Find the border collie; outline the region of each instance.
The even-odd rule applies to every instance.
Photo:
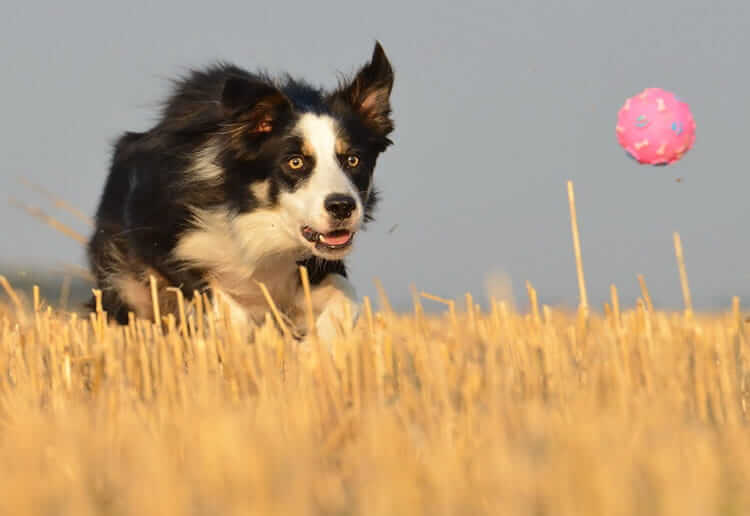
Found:
[[[175,312],[174,293],[166,292],[168,287],[178,287],[190,299],[195,291],[210,293],[214,306],[226,302],[233,322],[255,324],[263,322],[269,307],[258,283],[266,285],[276,306],[300,333],[311,330],[304,327],[306,304],[298,266],[308,268],[317,331],[322,338],[332,338],[340,324],[353,324],[354,320],[340,320],[346,313],[356,316],[359,307],[343,261],[352,249],[355,236],[372,217],[377,198],[372,179],[377,158],[392,142],[388,136],[394,129],[389,101],[395,75],[382,47],[377,41],[370,61],[330,92],[289,76],[277,80],[263,73],[252,73],[231,64],[219,63],[177,80],[156,124],[146,132],[127,132],[115,142],[111,166],[96,215],[96,227],[87,247],[89,262],[102,295],[103,308],[120,324],[127,324],[130,311],[140,318],[153,318],[149,277],[156,277],[161,314]]]

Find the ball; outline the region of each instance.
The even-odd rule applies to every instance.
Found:
[[[641,164],[666,165],[676,162],[692,147],[695,140],[696,126],[688,104],[678,98],[671,92],[658,88],[647,88],[640,93],[626,100],[618,113],[616,133],[619,144],[624,148],[627,154]]]

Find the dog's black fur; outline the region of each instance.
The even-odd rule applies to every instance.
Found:
[[[96,215],[96,228],[87,248],[90,265],[102,294],[103,307],[118,323],[127,323],[129,312],[136,311],[114,279],[125,277],[148,288],[150,274],[157,278],[160,289],[170,286],[179,287],[187,297],[206,288],[213,271],[208,266],[184,262],[175,256],[174,250],[185,234],[195,228],[195,210],[220,210],[233,215],[251,213],[262,205],[269,210],[277,207],[281,192],[292,192],[306,181],[304,174],[292,173],[284,165],[285,157],[299,151],[304,142],[289,132],[303,113],[327,114],[334,119],[361,159],[360,169],[349,177],[362,198],[365,221],[371,218],[378,197],[371,184],[377,157],[392,143],[388,136],[394,129],[389,98],[393,83],[393,70],[381,46],[377,42],[370,62],[361,68],[351,80],[342,81],[334,91],[328,92],[291,77],[275,80],[264,74],[249,72],[230,64],[220,63],[191,73],[177,81],[156,125],[145,133],[127,132],[115,143],[111,167]],[[318,284],[330,273],[347,274],[343,261],[323,259],[303,252],[297,263],[309,266],[311,284]],[[211,165],[221,172],[209,177],[194,173],[196,163],[207,150],[211,152]],[[263,183],[268,185],[266,198],[258,199],[252,192],[252,185]]]

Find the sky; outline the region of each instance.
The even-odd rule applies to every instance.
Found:
[[[4,201],[11,196],[45,208],[86,235],[90,230],[20,183],[18,177],[40,184],[85,212],[93,215],[106,176],[112,141],[124,130],[145,130],[153,123],[171,77],[221,58],[250,69],[292,73],[324,86],[335,86],[338,72],[350,73],[369,58],[375,39],[381,41],[396,71],[392,102],[396,122],[395,143],[379,161],[375,178],[383,194],[376,221],[359,239],[348,266],[359,294],[375,296],[374,278],[378,278],[398,307],[409,307],[411,286],[442,297],[485,296],[490,278],[506,278],[520,307],[527,303],[525,281],[531,281],[543,303],[576,305],[578,295],[565,181],[574,182],[589,302],[597,308],[608,298],[610,284],[617,284],[623,306],[633,305],[639,293],[636,276],[643,273],[657,308],[680,308],[682,297],[671,234],[681,234],[693,301],[697,309],[725,308],[734,294],[750,303],[750,245],[747,161],[750,72],[748,68],[750,1],[679,0],[614,2],[607,0],[488,2],[283,2],[197,2],[169,0],[160,2],[6,2],[0,20],[0,104],[3,118],[0,128],[0,261],[6,269],[85,264],[82,246],[38,222]],[[640,166],[626,157],[615,140],[615,117],[624,100],[649,86],[672,90],[689,103],[697,123],[696,145],[679,163],[663,168]]]

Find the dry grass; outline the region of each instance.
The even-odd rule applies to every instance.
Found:
[[[43,307],[24,309],[11,303],[0,308],[0,514],[305,515],[489,514],[510,515],[737,515],[750,513],[750,433],[748,429],[748,335],[737,304],[731,313],[709,316],[651,311],[645,301],[622,313],[613,288],[613,302],[604,315],[569,314],[534,305],[525,315],[498,301],[487,314],[450,306],[444,316],[425,316],[418,303],[412,315],[366,310],[356,330],[333,344],[333,351],[301,351],[270,324],[247,336],[225,325],[221,319],[169,318],[164,329],[140,320],[125,328],[105,325],[105,314],[87,319]]]
[[[536,291],[527,283],[530,306],[523,314],[505,302],[493,301],[489,312],[480,312],[468,294],[462,311],[455,302],[424,294],[425,302],[447,304],[444,316],[425,316],[417,296],[413,314],[395,314],[384,297],[376,314],[368,301],[356,330],[331,343],[304,350],[271,322],[249,334],[227,325],[200,300],[195,315],[166,318],[162,326],[134,319],[128,327],[110,326],[103,312],[90,317],[46,308],[36,291],[28,303],[0,276],[5,305],[0,299],[0,515],[414,515],[750,515],[749,335],[736,298],[730,313],[709,315],[693,313],[680,237],[673,235],[686,311],[679,313],[655,311],[643,277],[638,277],[643,295],[634,309],[622,310],[615,287],[602,316],[588,307],[573,188],[567,184],[581,308],[575,314],[538,306]],[[76,241],[80,234],[35,207],[21,208]],[[81,218],[66,202],[36,188],[59,207]]]

